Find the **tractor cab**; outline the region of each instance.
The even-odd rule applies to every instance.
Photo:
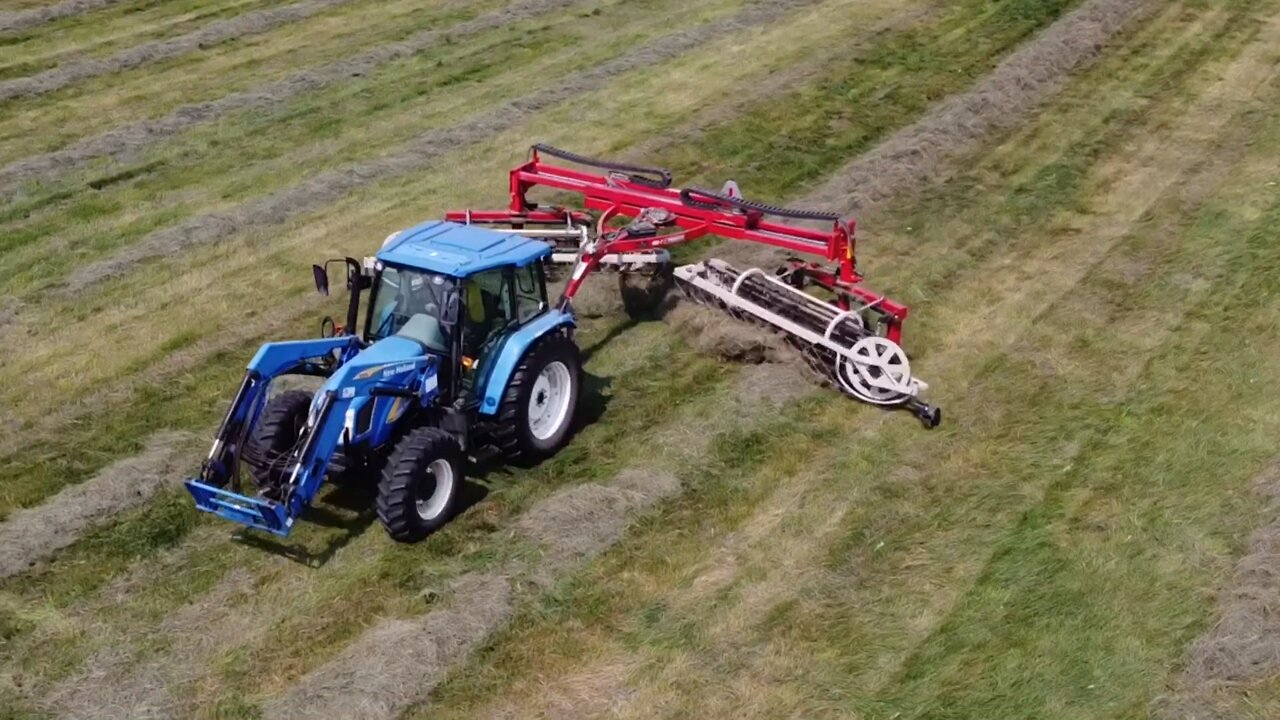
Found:
[[[545,313],[549,306],[542,260],[552,252],[548,244],[539,240],[456,223],[431,221],[389,236],[376,256],[367,262],[371,293],[366,310],[364,342],[373,345],[393,336],[418,342],[424,352],[441,356],[442,386],[450,398],[464,398],[469,406],[483,402],[476,390],[482,387],[495,362],[496,352],[513,333]]]

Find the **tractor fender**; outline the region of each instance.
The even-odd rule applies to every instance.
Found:
[[[552,308],[513,333],[504,341],[499,350],[487,378],[480,410],[481,415],[491,416],[497,413],[506,387],[516,367],[525,353],[545,335],[565,326],[576,327],[576,320],[573,314]]]

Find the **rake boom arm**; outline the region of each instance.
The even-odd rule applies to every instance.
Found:
[[[899,346],[909,308],[863,286],[856,262],[855,222],[834,213],[776,206],[743,199],[731,181],[720,191],[672,187],[669,170],[589,158],[545,145],[534,145],[527,161],[510,171],[508,208],[498,211],[459,211],[446,214],[448,221],[506,226],[514,231],[546,239],[554,246],[553,260],[575,263],[560,300],[560,310],[567,310],[586,277],[603,265],[628,271],[669,261],[668,249],[708,235],[774,247],[808,259],[793,258],[773,276],[756,269],[741,272],[718,260],[677,267],[673,276],[700,301],[722,307],[738,317],[774,328],[807,349],[825,374],[849,394],[872,404],[909,407],[929,428],[940,422],[940,412],[919,398],[928,385],[911,376],[908,358]],[[576,209],[540,205],[528,197],[537,188],[579,195],[582,201]],[[820,287],[831,294],[831,303],[803,291],[807,287]],[[585,169],[546,162],[543,155],[567,161]]]
[[[596,224],[595,251],[581,254],[572,289],[607,256],[672,247],[708,235],[761,244],[819,259],[827,263],[792,261],[792,267],[810,281],[836,293],[838,303],[845,308],[871,305],[886,319],[886,336],[898,343],[909,308],[861,286],[864,278],[856,269],[856,222],[835,213],[779,207],[742,199],[731,194],[696,188],[670,188],[670,171],[590,158],[542,144],[532,146],[529,160],[511,170],[509,177],[509,207],[502,211],[452,211],[446,214],[447,221],[508,226],[520,230],[542,227],[578,228]],[[619,217],[637,219],[647,212],[651,215],[660,209],[667,214],[664,220],[679,231],[642,236],[628,228],[606,232],[606,221]],[[542,206],[528,199],[528,192],[539,187],[582,195],[584,210]],[[548,163],[542,155],[564,159],[579,165],[609,171],[606,175]],[[786,219],[831,223],[827,229],[790,223]],[[598,221],[589,211],[601,214]],[[573,298],[567,287],[565,297]]]

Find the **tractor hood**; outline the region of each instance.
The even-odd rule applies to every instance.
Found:
[[[404,337],[392,336],[378,341],[363,350],[339,368],[324,383],[313,402],[313,411],[324,391],[333,391],[338,398],[344,397],[343,391],[352,392],[358,387],[372,384],[420,390],[426,395],[435,390],[435,378],[438,366],[437,362],[431,362],[421,374],[412,371],[421,365],[420,360],[429,355],[418,342]],[[410,387],[420,381],[422,387]]]

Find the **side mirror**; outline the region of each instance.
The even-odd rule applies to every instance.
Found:
[[[312,265],[315,284],[317,290],[321,295],[329,296],[329,284],[327,272],[325,267],[321,265]]]

